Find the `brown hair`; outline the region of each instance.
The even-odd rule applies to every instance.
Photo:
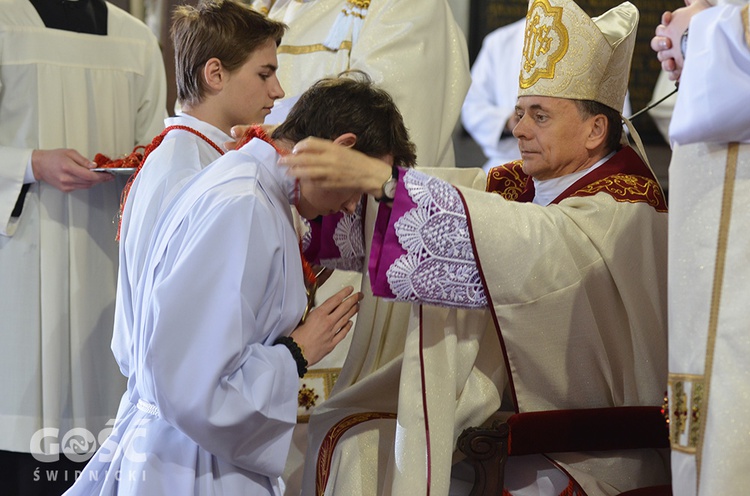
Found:
[[[206,62],[211,58],[218,58],[226,69],[231,72],[243,65],[251,54],[269,40],[274,40],[278,47],[287,25],[270,19],[246,6],[231,0],[205,0],[197,6],[183,5],[175,8],[172,18],[171,35],[175,50],[175,66],[178,100],[183,104],[196,104],[201,102],[205,94],[205,86],[201,73]]]
[[[402,116],[390,95],[385,91],[375,86],[367,75],[360,71],[347,71],[334,78],[321,79],[304,92],[295,104],[284,122],[275,129],[272,135],[274,139],[284,139],[296,143],[307,137],[312,136],[331,140],[346,133],[354,133],[357,138],[353,148],[369,156],[376,157],[393,156],[395,165],[406,167],[414,166],[416,162],[416,147],[410,140]]]

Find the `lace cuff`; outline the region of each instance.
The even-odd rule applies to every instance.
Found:
[[[479,308],[487,306],[487,300],[475,262],[466,215],[458,191],[448,183],[414,170],[409,170],[404,177],[405,188],[416,207],[408,211],[393,223],[399,243],[406,253],[398,258],[386,271],[387,280],[393,295],[399,300],[465,308]]]

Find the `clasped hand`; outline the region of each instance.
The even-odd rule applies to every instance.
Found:
[[[661,64],[663,70],[669,73],[670,80],[675,81],[679,80],[684,63],[684,58],[681,45],[682,36],[688,28],[691,19],[694,15],[710,6],[706,0],[686,0],[686,6],[671,12],[666,12],[662,15],[661,22],[655,30],[655,35],[651,41],[651,48],[657,52],[657,57]]]
[[[353,326],[351,319],[359,310],[359,302],[364,297],[361,292],[353,293],[353,287],[347,286],[329,298],[323,303],[311,311],[303,324],[298,327],[292,332],[291,336],[302,349],[309,366],[314,365],[333,350],[346,336]]]

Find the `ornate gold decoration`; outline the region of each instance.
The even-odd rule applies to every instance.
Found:
[[[600,192],[605,192],[612,196],[617,202],[628,202],[632,203],[643,202],[647,203],[655,208],[658,212],[667,212],[667,206],[661,188],[654,180],[641,176],[625,174],[621,173],[606,177],[594,182],[575,192],[572,196],[592,196]]]
[[[303,383],[298,392],[298,406],[308,411],[315,406],[319,396],[313,388],[308,388],[306,383]]]
[[[298,410],[297,419],[298,423],[303,423],[308,422],[313,409],[326,400],[330,395],[335,383],[341,372],[341,368],[314,368],[308,370],[305,375],[304,379],[300,379],[300,387],[298,391]]]
[[[524,191],[526,187],[528,176],[522,171],[522,161],[518,160],[501,166],[491,168],[487,177],[486,191],[500,194],[505,199],[509,201],[517,201],[519,197]]]
[[[318,454],[316,470],[316,495],[320,496],[324,495],[330,472],[330,468],[335,448],[340,439],[348,430],[357,425],[367,421],[383,419],[396,419],[397,415],[395,413],[381,412],[365,412],[357,414],[349,415],[330,428],[323,441],[319,450]]]
[[[347,0],[347,3],[353,6],[361,9],[366,10],[368,9],[371,2],[371,0]]]
[[[733,142],[728,144],[723,187],[716,254],[712,286],[711,305],[709,315],[708,329],[706,347],[705,372],[705,391],[701,390],[701,399],[705,404],[705,409],[700,417],[699,428],[697,435],[696,470],[698,488],[700,483],[702,464],[702,451],[706,428],[707,410],[709,406],[710,387],[713,370],[714,356],[719,323],[719,312],[721,303],[730,228],[739,154],[739,143]]]
[[[682,374],[669,374],[669,390],[667,403],[670,441],[674,450],[686,453],[695,454],[700,438],[700,428],[701,420],[704,414],[702,410],[704,406],[705,376]]]
[[[277,50],[277,54],[288,54],[295,55],[306,54],[323,51],[334,52],[337,50],[331,50],[324,45],[319,43],[320,44],[304,45],[280,45]],[[347,50],[351,51],[352,43],[350,40],[345,40],[341,42],[338,50]]]
[[[519,82],[521,89],[531,88],[541,78],[553,79],[555,72],[555,65],[567,54],[569,43],[568,32],[562,21],[563,7],[551,7],[549,0],[535,0],[528,10],[523,52],[523,59]]]

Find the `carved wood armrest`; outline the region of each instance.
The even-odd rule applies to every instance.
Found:
[[[504,470],[508,455],[508,441],[509,429],[508,424],[501,420],[495,420],[489,427],[471,427],[464,430],[458,438],[457,447],[466,457],[467,461],[471,463],[474,469],[476,479],[470,496],[501,495],[504,487]]]

